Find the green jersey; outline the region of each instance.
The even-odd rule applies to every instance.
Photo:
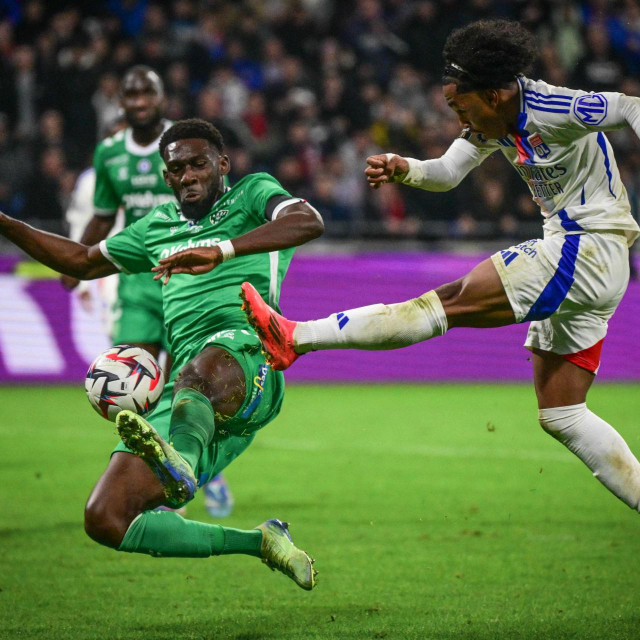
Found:
[[[96,215],[112,216],[121,206],[124,210],[126,227],[142,218],[156,206],[175,200],[171,190],[165,183],[162,175],[164,164],[158,149],[159,138],[146,146],[141,146],[133,140],[132,129],[128,128],[104,140],[97,146],[94,156],[94,166],[96,173],[96,184],[94,196],[94,209]],[[146,273],[120,278],[118,297],[123,303],[157,309],[163,304],[159,283],[153,280],[151,274]],[[167,121],[165,129],[171,124]]]
[[[196,221],[185,219],[175,201],[158,206],[151,213],[100,244],[102,253],[120,269],[127,273],[147,273],[163,258],[189,248],[214,246],[222,241],[235,238],[267,222],[268,201],[275,196],[291,198],[287,191],[270,175],[263,173],[247,175],[222,195],[208,214]],[[248,324],[239,299],[240,286],[243,281],[250,281],[270,305],[277,308],[281,285],[295,249],[291,248],[282,251],[238,257],[223,263],[207,274],[195,276],[184,274],[172,275],[167,285],[162,287],[164,313],[171,353],[175,361],[182,367],[185,354],[196,344],[219,332],[234,329],[252,330]]]

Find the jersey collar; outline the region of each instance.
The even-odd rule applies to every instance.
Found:
[[[125,131],[124,138],[126,151],[132,154],[140,156],[146,156],[158,151],[159,140],[162,135],[172,124],[170,120],[163,120],[163,131],[157,138],[147,145],[145,146],[139,144],[133,139],[132,130],[129,126]]]
[[[520,113],[525,112],[524,93],[524,83],[525,77],[521,75],[516,77],[519,87],[520,109]]]

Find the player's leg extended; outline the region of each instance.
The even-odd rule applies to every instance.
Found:
[[[539,408],[539,422],[543,429],[564,445],[586,464],[596,478],[615,495],[633,509],[640,510],[640,464],[624,440],[613,427],[587,408],[586,396],[595,376],[589,371],[554,353],[533,349],[534,379]]]
[[[249,532],[257,540],[243,547],[224,541],[235,534],[233,529],[227,535],[220,527],[185,520],[175,512],[152,510],[165,502],[164,488],[161,482],[141,459],[127,452],[117,451],[113,455],[105,472],[92,492],[85,509],[85,528],[89,536],[101,544],[120,550],[179,557],[203,557],[227,552],[253,553],[259,541],[255,533]]]
[[[122,452],[115,453],[107,471],[92,494],[86,509],[86,528],[90,536],[102,543],[124,551],[171,557],[206,557],[212,555],[239,553],[254,555],[292,578],[303,588],[310,589],[315,585],[315,575],[310,558],[292,543],[286,525],[275,520],[265,522],[254,530],[244,531],[186,520],[174,512],[149,510],[166,501],[167,484],[157,467],[135,449],[136,442],[126,443],[138,456]],[[170,458],[169,450],[173,450],[190,469],[195,469],[204,447],[210,443],[215,427],[214,413],[222,419],[233,416],[243,404],[245,393],[245,381],[242,367],[227,351],[216,347],[208,347],[183,368],[175,386],[170,431],[173,447],[163,440],[162,451]],[[124,421],[141,422],[130,416]],[[163,439],[155,433],[154,442]]]
[[[461,279],[428,292],[419,297],[398,304],[377,304],[344,311],[320,320],[305,322],[294,322],[283,318],[270,309],[251,285],[247,283],[242,284],[243,307],[260,336],[274,369],[286,368],[301,354],[314,350],[351,348],[367,350],[394,349],[411,345],[444,334],[450,327],[499,327],[516,321],[501,280],[492,261],[488,258]]]
[[[105,472],[92,492],[85,509],[85,529],[88,535],[98,542],[121,551],[143,553],[159,557],[208,557],[214,555],[243,554],[261,558],[270,568],[282,571],[303,588],[309,590],[315,586],[315,571],[312,566],[313,562],[306,553],[294,546],[288,531],[288,525],[275,519],[269,520],[252,530],[240,530],[201,522],[186,520],[175,512],[151,510],[164,501],[163,486],[144,462],[130,453],[118,451],[113,455]]]

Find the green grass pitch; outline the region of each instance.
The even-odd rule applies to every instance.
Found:
[[[294,540],[316,558],[320,585],[309,594],[279,573],[272,573],[255,558],[240,556],[183,560],[117,553],[91,542],[82,531],[82,507],[116,440],[114,428],[91,411],[81,388],[0,388],[0,505],[0,638],[161,640],[178,638],[215,640],[420,639],[630,640],[640,638],[640,519],[632,511],[608,493],[572,455],[538,428],[534,395],[530,386],[406,386],[291,387],[282,414],[227,471],[237,503],[228,525],[247,529],[272,516],[291,521]],[[617,427],[635,452],[640,452],[640,392],[632,385],[594,385],[589,406]],[[199,495],[190,506],[189,517],[208,520]]]

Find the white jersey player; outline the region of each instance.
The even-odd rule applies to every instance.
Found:
[[[390,180],[437,192],[453,188],[489,155],[499,149],[528,185],[543,215],[544,239],[532,239],[494,254],[460,279],[401,304],[379,304],[349,310],[312,322],[292,322],[272,311],[248,283],[242,284],[246,311],[260,335],[274,369],[285,369],[301,354],[314,350],[335,348],[392,349],[440,336],[453,327],[496,327],[530,320],[526,346],[531,350],[541,426],[578,456],[605,486],[633,509],[640,510],[640,464],[614,428],[587,408],[585,399],[599,366],[601,349],[609,320],[625,292],[629,277],[629,247],[640,233],[640,229],[631,215],[629,202],[604,131],[629,127],[640,137],[640,99],[617,93],[590,93],[552,86],[523,76],[535,58],[534,37],[516,22],[486,19],[452,32],[445,45],[444,97],[459,119],[464,131],[441,158],[423,161],[387,154],[368,157],[367,180],[376,189]]]
[[[517,77],[519,106],[515,131],[500,139],[489,140],[482,134],[465,129],[443,157],[437,160],[420,161],[408,158],[409,170],[402,183],[434,191],[443,191],[453,188],[474,168],[492,153],[499,150],[528,185],[534,200],[539,206],[544,220],[545,237],[554,233],[578,233],[582,231],[618,230],[626,233],[629,243],[633,243],[640,230],[631,215],[629,201],[616,164],[611,146],[603,132],[631,126],[640,136],[640,99],[619,93],[593,93],[552,86],[541,80],[535,81],[522,75]]]

